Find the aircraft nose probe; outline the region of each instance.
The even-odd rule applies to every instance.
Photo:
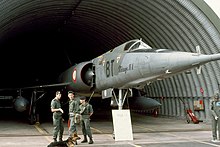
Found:
[[[194,66],[198,66],[197,69],[197,74],[200,74],[201,72],[201,65],[203,65],[211,61],[213,61],[220,60],[220,53],[216,54],[213,54],[209,55],[199,54],[195,55],[198,57],[195,57],[194,54],[191,60],[191,65]]]
[[[192,65],[199,65],[200,66],[211,61],[213,61],[220,60],[220,53],[216,54],[206,55],[202,54],[198,55],[197,56],[195,59],[194,55],[191,60]]]
[[[195,55],[199,56],[200,60],[199,58],[200,61],[198,62],[202,63],[206,63],[212,61],[220,60],[220,53],[216,54],[207,55],[201,54],[200,47],[201,46],[196,46],[196,50],[197,54]]]
[[[208,56],[211,56],[211,61],[220,60],[220,53],[216,54],[210,55]]]

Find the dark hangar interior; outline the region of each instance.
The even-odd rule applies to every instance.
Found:
[[[90,60],[123,43],[129,40],[142,38],[143,41],[154,48],[171,48],[169,49],[191,52],[195,52],[197,44],[199,45],[203,54],[211,54],[218,53],[220,48],[220,25],[218,16],[213,11],[203,0],[135,0],[50,0],[18,0],[0,0],[0,46],[1,52],[0,65],[1,69],[0,84],[0,88],[11,87],[19,87],[41,83],[45,84],[52,83],[56,79],[59,74],[72,65],[84,61]],[[193,110],[193,102],[196,100],[203,100],[204,104],[204,110],[195,112],[197,117],[205,121],[209,121],[208,107],[208,103],[213,93],[219,90],[220,72],[220,62],[216,61],[207,64],[202,67],[202,75],[197,75],[194,69],[191,74],[181,74],[165,80],[155,82],[145,88],[149,97],[154,97],[163,104],[159,114],[170,116],[175,116],[180,117],[184,115],[182,108],[182,104],[178,98],[183,98]]]

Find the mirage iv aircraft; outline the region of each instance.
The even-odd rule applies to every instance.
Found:
[[[80,63],[70,68],[66,71],[60,75],[60,82],[68,82],[68,88],[80,93],[85,93],[98,92],[102,91],[102,97],[105,98],[113,97],[118,106],[119,109],[122,109],[124,102],[125,98],[129,96],[133,96],[134,89],[142,89],[146,85],[150,84],[154,81],[163,79],[188,70],[197,67],[197,72],[200,73],[201,71],[201,65],[211,61],[220,60],[220,54],[208,55],[204,55],[200,53],[199,47],[196,47],[197,51],[196,53],[186,52],[174,51],[167,49],[153,49],[148,45],[144,43],[141,39],[135,39],[124,43],[121,45],[107,52],[100,56],[89,61]],[[155,100],[150,98],[140,97],[133,101],[132,105],[140,105],[136,107],[144,106],[153,108],[161,105]]]
[[[147,108],[153,109],[159,107],[161,104],[156,100],[139,95],[137,95],[137,91],[140,91],[145,86],[155,81],[170,77],[176,74],[187,71],[193,68],[197,68],[197,73],[201,73],[201,65],[213,61],[220,59],[220,54],[206,55],[200,53],[199,47],[196,47],[196,53],[175,51],[168,49],[154,49],[145,43],[140,39],[135,39],[126,42],[115,48],[89,61],[82,62],[69,68],[60,75],[58,84],[45,85],[29,87],[27,88],[40,88],[58,86],[64,86],[68,89],[80,94],[90,96],[90,99],[94,94],[98,94],[104,98],[111,98],[113,103],[117,103],[118,109],[122,109],[126,98],[129,98],[132,102],[132,106],[138,109],[142,108],[146,110]],[[20,105],[16,108],[26,107],[26,105],[23,97],[16,99],[15,104]],[[31,98],[31,106],[29,112],[33,112],[29,115],[34,116],[35,103],[36,98]]]

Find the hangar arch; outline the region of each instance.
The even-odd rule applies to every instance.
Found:
[[[204,1],[190,0],[140,0],[136,1],[130,0],[107,0],[103,1],[91,0],[52,0],[37,1],[21,0],[17,1],[13,0],[6,1],[0,1],[0,9],[2,13],[0,15],[0,45],[3,49],[8,47],[7,44],[16,44],[16,40],[23,41],[25,45],[25,38],[31,38],[34,43],[41,43],[41,37],[45,34],[49,34],[50,37],[55,34],[62,35],[69,39],[60,39],[61,45],[70,44],[70,48],[74,45],[75,49],[68,50],[68,54],[74,59],[73,55],[79,47],[89,53],[92,52],[95,54],[85,57],[80,53],[81,56],[88,60],[130,39],[142,38],[143,41],[155,48],[170,48],[176,50],[194,52],[197,45],[199,45],[203,54],[210,54],[219,52],[220,46],[220,33],[219,18]],[[163,96],[163,102],[169,107],[163,107],[160,113],[164,115],[175,116],[183,116],[183,110],[180,110],[181,103],[176,99],[180,97],[183,98],[193,107],[193,100],[204,99],[205,110],[196,112],[200,119],[205,120],[209,120],[208,107],[208,103],[210,98],[214,92],[219,90],[220,74],[220,62],[216,61],[203,66],[201,75],[197,75],[194,69],[189,75],[184,73],[162,81],[158,81],[146,87],[149,96],[157,98],[160,102]],[[53,50],[42,44],[42,48],[52,52]],[[23,40],[19,40],[20,36],[25,36]],[[10,48],[16,48],[16,45],[10,45]],[[29,65],[22,65],[29,69]],[[201,87],[205,92],[201,94]],[[52,47],[57,46],[50,42]],[[20,45],[26,49],[29,47]],[[47,71],[51,74],[55,71]]]

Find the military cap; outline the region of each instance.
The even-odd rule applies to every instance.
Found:
[[[72,91],[68,91],[68,94],[72,93],[73,94],[75,93]]]
[[[81,96],[80,99],[81,100],[86,100],[86,97],[85,96]]]

